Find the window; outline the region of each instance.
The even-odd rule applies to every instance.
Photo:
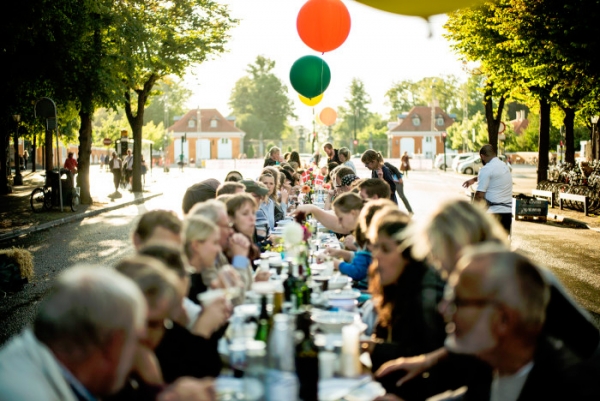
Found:
[[[443,116],[439,115],[436,118],[436,124],[439,126],[443,126],[444,124],[444,120]]]
[[[428,136],[425,137],[425,142],[429,143],[432,142],[432,137]]]
[[[228,138],[221,138],[221,140],[220,140],[222,144],[228,144],[229,141]]]
[[[213,128],[217,128],[217,119],[212,119],[210,123],[210,127]]]
[[[188,121],[188,127],[192,128],[196,127],[196,120],[192,119],[191,119],[189,120]]]
[[[412,120],[413,125],[415,126],[419,126],[420,124],[420,117],[417,115],[413,115]]]

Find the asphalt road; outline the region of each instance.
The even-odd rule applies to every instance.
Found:
[[[173,209],[181,215],[181,200],[186,188],[194,183],[210,177],[222,180],[228,171],[213,171],[191,169],[183,173],[173,170],[167,175],[157,171],[151,179],[154,188],[162,190],[164,195],[150,200],[143,204],[126,207],[83,220],[32,234],[24,238],[1,244],[0,247],[21,246],[34,254],[36,279],[22,291],[15,294],[8,294],[0,303],[0,344],[19,331],[33,319],[36,309],[37,302],[42,299],[57,274],[69,266],[79,263],[90,263],[110,267],[123,257],[134,253],[130,241],[130,233],[137,217],[149,209]],[[514,225],[512,246],[516,249],[526,253],[536,261],[551,268],[581,305],[593,312],[600,313],[600,266],[597,248],[600,233],[590,230],[567,228],[557,224],[543,224],[517,221]],[[405,191],[415,213],[414,218],[419,221],[445,200],[451,198],[466,199],[465,193],[460,184],[465,180],[465,176],[435,171],[411,171],[405,181]],[[252,177],[258,175],[257,171],[244,171],[245,176]],[[365,177],[369,175],[368,171],[359,169],[359,175]]]

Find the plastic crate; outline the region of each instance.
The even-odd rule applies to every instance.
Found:
[[[513,198],[513,215],[515,219],[521,218],[525,219],[533,217],[537,217],[541,220],[546,220],[548,213],[548,201],[540,199],[532,198],[523,198],[521,199]]]

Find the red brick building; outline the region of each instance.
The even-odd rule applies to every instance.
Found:
[[[416,154],[420,154],[426,159],[434,159],[436,154],[443,153],[443,146],[441,133],[446,131],[454,122],[454,118],[449,115],[439,107],[421,106],[415,106],[409,112],[398,115],[398,120],[396,124],[391,126],[387,133],[389,144],[389,158],[400,158],[405,151],[412,157]]]
[[[231,159],[238,158],[240,154],[244,153],[243,144],[244,132],[235,126],[235,122],[226,118],[216,109],[192,109],[168,128],[169,135],[172,139],[164,158],[171,163],[177,163],[182,155],[185,163],[200,166],[202,160],[213,159]]]

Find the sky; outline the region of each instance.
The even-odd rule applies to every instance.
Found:
[[[215,108],[226,116],[232,114],[228,104],[229,98],[236,81],[245,76],[248,65],[253,63],[259,54],[275,61],[274,73],[288,88],[289,97],[293,99],[298,121],[291,121],[292,125],[310,126],[314,115],[319,113],[325,107],[336,108],[343,105],[353,78],[359,78],[364,83],[365,89],[371,98],[370,110],[388,117],[389,107],[385,105],[385,94],[396,82],[452,74],[464,80],[465,74],[461,68],[462,64],[450,48],[447,40],[443,37],[446,15],[432,16],[428,22],[422,18],[398,15],[377,10],[351,0],[342,0],[350,12],[351,26],[349,36],[340,47],[323,55],[306,46],[298,34],[296,27],[297,14],[307,0],[219,0],[223,4],[228,4],[232,17],[240,20],[239,25],[230,31],[231,38],[226,46],[229,51],[196,67],[185,77],[184,85],[193,92],[187,104],[188,108]],[[331,69],[331,81],[322,101],[315,108],[304,105],[291,85],[289,77],[290,68],[297,59],[307,55],[315,55],[323,58]]]

